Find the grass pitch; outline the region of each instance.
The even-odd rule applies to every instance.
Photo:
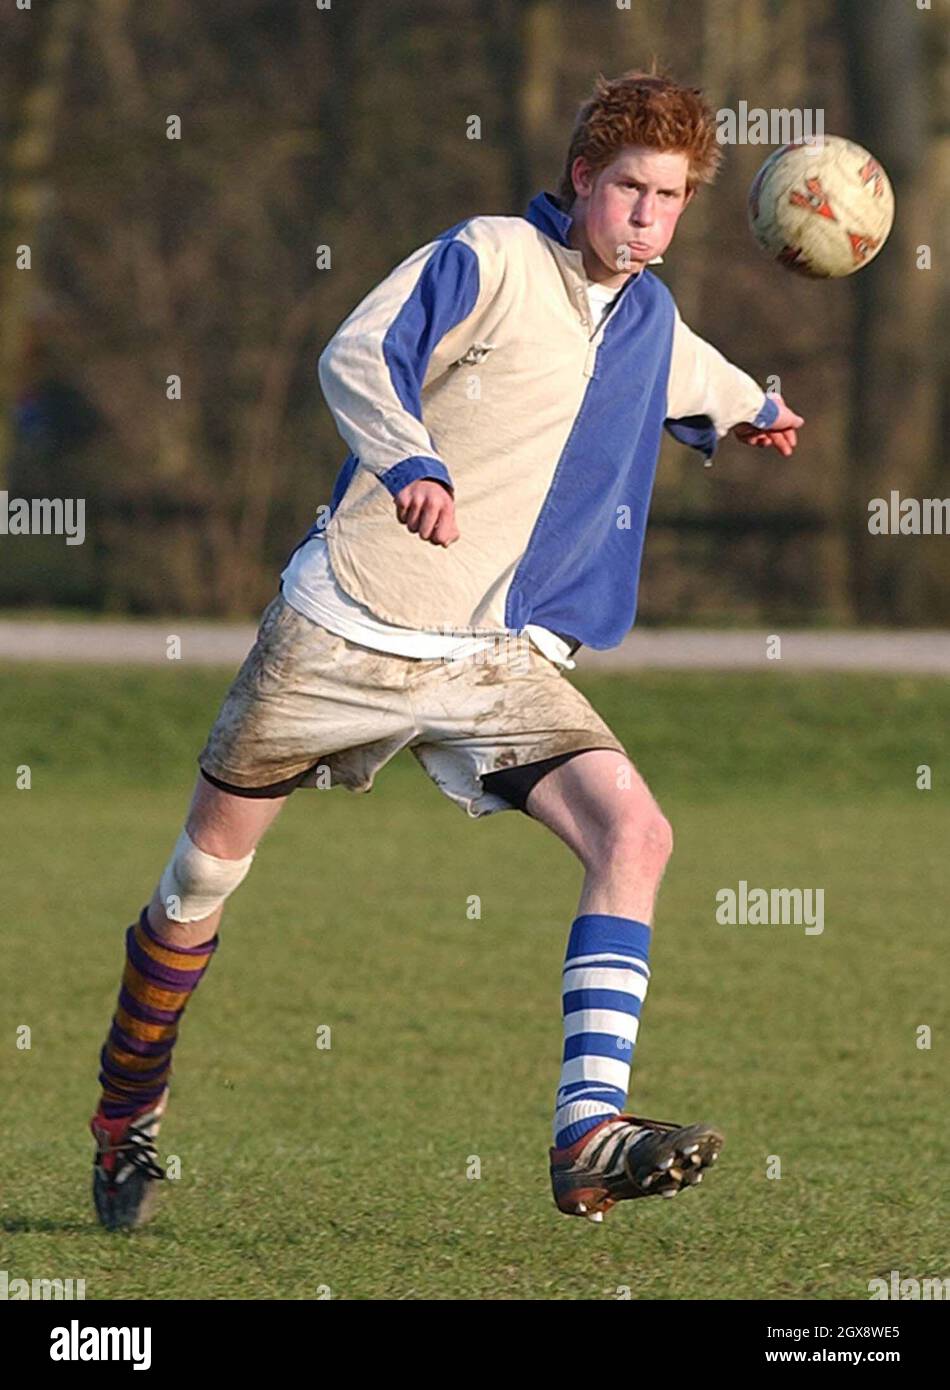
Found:
[[[559,975],[582,872],[561,842],[517,812],[471,822],[441,796],[406,752],[382,772],[371,795],[308,791],[293,796],[227,911],[220,949],[184,1020],[160,1154],[180,1157],[182,1177],[166,1184],[155,1222],[133,1235],[110,1236],[94,1225],[89,1194],[97,1057],[115,1002],[125,929],[149,894],[179,831],[200,746],[231,672],[17,668],[0,672],[4,831],[0,1080],[5,1097],[0,1266],[12,1277],[85,1278],[87,1298],[363,1299],[866,1298],[873,1276],[950,1276],[950,1251],[939,1189],[950,1158],[950,1116],[946,1107],[949,690],[942,681],[768,674],[583,676],[577,681],[622,738],[673,823],[677,846],[661,893],[648,995],[632,1073],[631,1108],[660,1118],[717,1123],[728,1141],[705,1185],[670,1202],[646,1200],[617,1207],[600,1228],[555,1212],[545,1165],[561,1045]],[[717,925],[716,891],[748,885],[825,889],[825,928]],[[31,768],[31,790],[14,790],[17,767]],[[921,764],[932,767],[933,790],[915,788]],[[18,1026],[31,1028],[31,1048],[16,1048]],[[934,1030],[931,1049],[917,1047],[921,1025]],[[467,915],[471,894],[481,898],[481,918]],[[315,1045],[328,1024],[332,1047]]]

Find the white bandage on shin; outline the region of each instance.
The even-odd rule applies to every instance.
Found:
[[[182,830],[170,860],[163,873],[159,885],[159,893],[166,916],[173,921],[187,923],[198,921],[210,916],[243,881],[254,857],[254,851],[240,860],[226,860],[210,855],[194,844],[186,830]]]

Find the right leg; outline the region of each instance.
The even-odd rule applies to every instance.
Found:
[[[127,934],[127,959],[116,1013],[101,1057],[103,1090],[99,1109],[107,1120],[126,1117],[159,1101],[166,1088],[181,1015],[217,947],[217,932],[226,899],[243,878],[259,840],[288,797],[248,797],[224,791],[199,774],[185,828],[147,909]]]
[[[288,796],[252,797],[237,795],[217,787],[199,773],[185,829],[147,909],[126,933],[126,960],[116,1012],[100,1057],[102,1094],[91,1127],[98,1143],[93,1196],[100,1220],[109,1230],[140,1225],[150,1216],[158,1180],[166,1176],[157,1161],[154,1141],[166,1105],[172,1053],[184,1009],[218,945],[217,931],[226,897],[243,878],[259,839],[278,814]]]
[[[229,690],[198,762],[202,770],[186,823],[150,903],[126,934],[126,964],[111,1031],[101,1054],[102,1099],[91,1126],[99,1143],[94,1188],[100,1220],[108,1227],[133,1226],[146,1219],[157,1180],[165,1176],[155,1156],[154,1137],[167,1100],[172,1053],[184,1007],[216,950],[223,903],[248,871],[255,847],[293,789],[326,764],[334,781],[355,790],[369,790],[375,772],[417,733],[413,711],[405,686],[412,659],[370,652],[301,615],[278,594],[265,611],[254,643]]]
[[[185,827],[192,842],[206,854],[224,861],[242,860],[254,851],[261,837],[276,818],[288,797],[251,797],[238,795],[219,789],[199,773]],[[169,904],[164,900],[158,884],[148,907],[148,922],[154,933],[170,943],[185,947],[201,944],[215,936],[223,911],[223,903],[208,916],[192,921],[180,921],[168,915]]]

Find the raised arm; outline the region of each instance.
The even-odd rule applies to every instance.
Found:
[[[668,389],[666,429],[677,439],[699,449],[709,458],[714,453],[720,439],[736,425],[747,423],[758,432],[767,432],[779,422],[781,398],[766,394],[753,378],[730,362],[715,348],[694,332],[683,321],[676,310]]]
[[[360,464],[375,474],[397,501],[397,518],[426,539],[434,538],[426,530],[443,497],[451,504],[453,481],[422,420],[421,392],[441,340],[462,324],[474,331],[478,319],[489,302],[500,277],[499,254],[481,219],[475,219],[412,253],[360,302],[338,329],[319,358],[318,372],[322,390],[339,432]],[[441,489],[412,487],[422,480],[431,480],[442,485]],[[440,524],[440,544],[449,529]]]

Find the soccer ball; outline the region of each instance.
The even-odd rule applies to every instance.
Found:
[[[759,169],[748,191],[749,224],[760,246],[784,267],[812,278],[837,278],[847,276],[867,265],[880,251],[892,227],[894,216],[894,195],[886,172],[868,151],[850,140],[835,136],[825,136],[812,143],[790,143],[776,150]]]

